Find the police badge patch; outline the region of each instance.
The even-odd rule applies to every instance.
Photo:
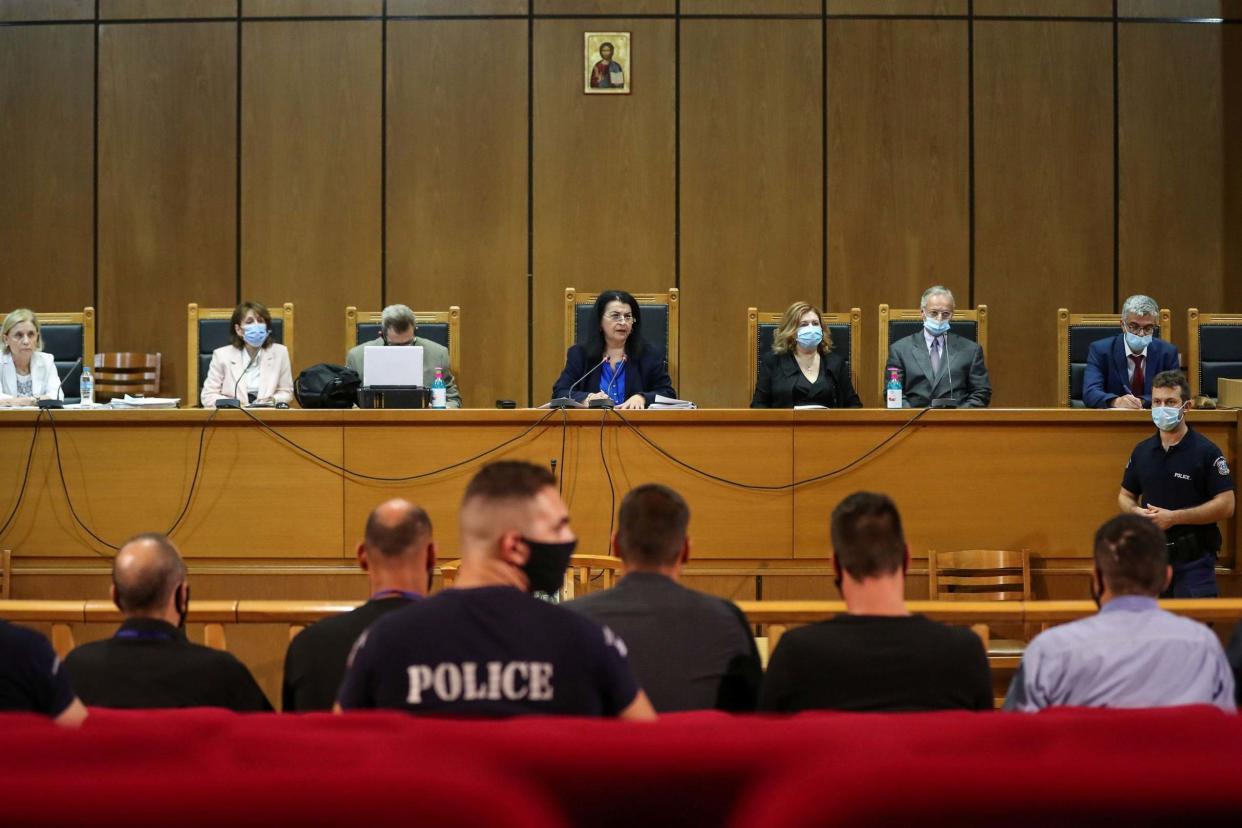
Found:
[[[1220,476],[1228,476],[1230,472],[1225,458],[1221,456],[1213,463]]]

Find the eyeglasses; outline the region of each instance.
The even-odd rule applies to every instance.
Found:
[[[605,315],[605,319],[613,323],[621,322],[632,323],[635,318],[632,314],[624,314],[616,312],[612,312]]]
[[[925,309],[924,312],[928,318],[944,321],[948,321],[952,318],[953,310],[947,310],[937,311],[935,310]]]
[[[1156,326],[1154,324],[1145,326],[1140,326],[1134,323],[1125,323],[1125,329],[1132,334],[1140,336],[1144,336],[1153,335]]]

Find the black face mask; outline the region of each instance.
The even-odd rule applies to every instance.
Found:
[[[577,540],[560,543],[548,543],[536,541],[523,537],[521,541],[529,547],[530,556],[522,568],[528,579],[530,591],[557,594],[563,586],[563,578],[571,557],[577,545]]]
[[[190,586],[186,584],[184,590],[184,601],[178,603],[175,607],[179,615],[179,620],[178,627],[184,630],[186,623],[186,619],[188,612],[188,607],[190,595]]]
[[[1101,606],[1101,601],[1102,591],[1097,590],[1097,582],[1102,584],[1103,580],[1102,575],[1097,567],[1094,572],[1094,576],[1091,580],[1089,588],[1092,599],[1096,605],[1098,610]]]

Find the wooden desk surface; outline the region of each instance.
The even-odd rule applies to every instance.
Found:
[[[186,555],[204,561],[351,561],[369,509],[387,497],[407,496],[429,509],[443,559],[457,556],[456,508],[465,484],[481,463],[505,457],[557,465],[583,554],[604,554],[615,508],[626,490],[646,481],[664,482],[684,493],[692,509],[693,556],[697,561],[822,559],[829,554],[828,517],[839,499],[860,488],[888,492],[900,506],[911,551],[917,558],[931,549],[1025,548],[1056,566],[1086,558],[1094,529],[1114,511],[1122,471],[1133,445],[1153,432],[1148,413],[1063,410],[890,411],[873,409],[832,411],[728,410],[626,412],[517,410],[405,411],[255,411],[256,421],[241,411],[62,411],[42,416],[23,501],[0,543],[19,559],[110,558],[111,551],[88,536],[71,516],[65,488],[80,519],[112,544],[138,532],[168,529],[187,501],[202,435],[203,461],[190,507],[174,538]],[[0,521],[8,517],[20,492],[37,412],[0,410]],[[1191,412],[1190,423],[1221,447],[1233,469],[1238,469],[1239,411]],[[1237,519],[1224,526],[1227,564],[1240,543]],[[53,445],[52,420],[60,446],[63,486]],[[814,482],[793,484],[834,470],[840,472]],[[743,488],[708,475],[758,487]]]

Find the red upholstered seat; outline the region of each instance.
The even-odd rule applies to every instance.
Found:
[[[1242,789],[1231,776],[1242,763],[1242,720],[1207,707],[1145,711],[1057,711],[1036,715],[985,713],[881,714],[804,714],[796,717],[734,716],[711,712],[665,716],[655,725],[586,719],[531,718],[505,721],[432,720],[385,712],[347,715],[242,715],[204,710],[141,712],[95,710],[79,732],[63,732],[44,720],[23,716],[0,717],[0,823],[7,824],[178,825],[329,824],[676,826],[820,825],[872,821],[877,800],[894,811],[888,822],[962,824],[963,815],[982,813],[1009,820],[1023,802],[1037,813],[1069,815],[1123,806],[1125,797],[1105,793],[1117,779],[1133,801],[1127,822],[1144,808],[1187,815],[1184,799],[1200,803],[1201,824],[1226,809],[1242,814]]]

